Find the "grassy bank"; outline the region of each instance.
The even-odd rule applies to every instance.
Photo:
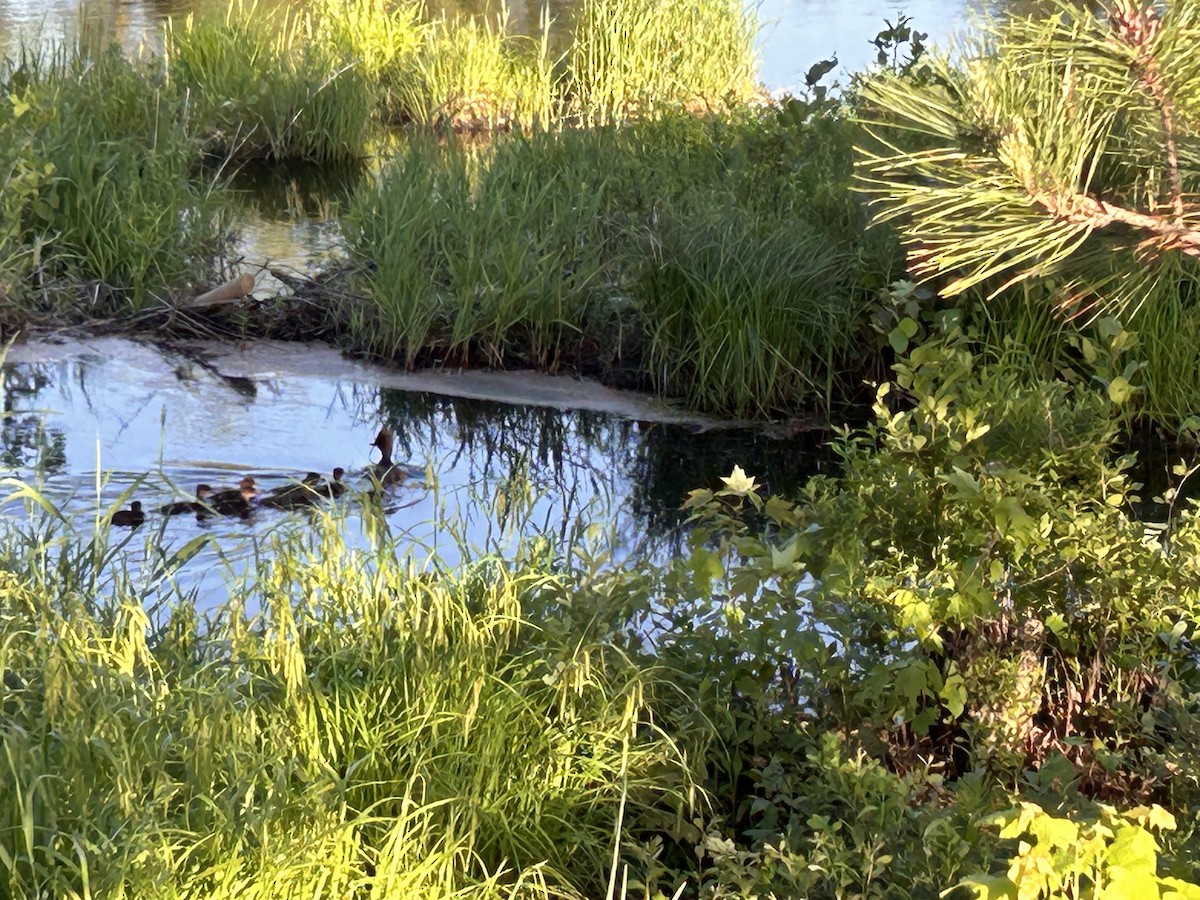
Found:
[[[337,316],[353,342],[375,354],[400,357],[409,365],[431,361],[580,368],[685,398],[692,406],[745,416],[827,406],[838,387],[864,374],[862,354],[851,349],[863,337],[865,311],[901,267],[896,245],[886,230],[866,234],[863,210],[849,189],[851,130],[837,119],[799,127],[786,111],[771,109],[721,117],[669,116],[650,122],[500,138],[485,149],[415,141],[353,200],[344,219],[362,301],[342,305]]]
[[[220,252],[219,199],[193,170],[197,157],[195,144],[185,126],[186,108],[152,68],[124,59],[115,48],[93,49],[82,43],[57,47],[46,56],[27,52],[0,70],[0,238],[0,296],[10,304],[42,315],[99,318],[138,311],[206,280]]]
[[[1191,642],[1200,602],[1200,521],[1189,507],[1153,539],[1131,510],[1133,488],[1113,447],[1112,411],[1104,394],[989,366],[951,324],[899,364],[892,388],[917,402],[892,406],[883,392],[872,425],[837,442],[841,474],[814,478],[798,496],[766,498],[740,470],[688,499],[694,529],[681,559],[605,564],[604,547],[530,540],[505,559],[460,547],[465,565],[412,568],[407,546],[374,520],[349,545],[336,518],[264,540],[247,576],[222,575],[227,601],[201,618],[185,585],[193,545],[164,556],[152,532],[127,539],[149,544],[142,569],[128,567],[124,536],[76,534],[45,508],[0,525],[0,748],[8,776],[0,781],[0,872],[8,896],[306,896],[319,895],[533,897],[936,897],[970,880],[1002,890],[1008,878],[1035,897],[1038,878],[1102,883],[1126,877],[1185,892],[1196,879],[1200,689]],[[1086,839],[1086,852],[1056,853],[1054,841]],[[1130,863],[1120,854],[1130,842],[1144,850]]]
[[[23,527],[8,523],[0,540],[0,662],[5,688],[0,728],[6,776],[0,783],[0,871],[7,896],[271,897],[366,893],[376,896],[603,896],[611,869],[643,834],[689,811],[699,799],[686,751],[659,727],[653,710],[679,696],[668,669],[637,662],[599,626],[585,627],[588,604],[602,601],[532,546],[515,560],[479,559],[457,571],[418,572],[398,557],[399,544],[383,535],[370,550],[351,550],[328,520],[311,535],[274,539],[245,580],[229,579],[229,602],[202,622],[189,595],[170,583],[187,549],[153,572],[127,573],[116,533],[89,540],[66,535],[48,518]]]

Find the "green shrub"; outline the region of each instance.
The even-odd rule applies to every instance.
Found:
[[[1133,808],[1154,800],[1189,822],[1199,799],[1200,687],[1193,646],[1200,600],[1200,517],[1193,506],[1158,524],[1138,520],[1129,459],[1117,457],[1114,391],[1030,378],[1027,369],[984,362],[950,315],[896,366],[896,381],[880,391],[873,424],[836,442],[840,473],[813,478],[798,499],[763,497],[755,480],[736,468],[719,490],[696,491],[687,504],[696,514],[691,554],[670,567],[660,613],[648,615],[665,661],[694,675],[695,690],[718,738],[708,747],[709,791],[724,813],[709,829],[713,877],[731,895],[841,896],[845,890],[883,896],[934,896],[1008,851],[974,817],[1012,804],[1014,792],[1085,822],[1091,797]],[[1191,828],[1163,854],[1171,875],[1184,878],[1195,836]],[[1114,325],[1105,332],[1118,347],[1094,349],[1119,365],[1129,336]],[[838,736],[814,755],[821,734]]]

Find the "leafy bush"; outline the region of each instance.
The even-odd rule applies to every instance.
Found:
[[[671,566],[661,613],[647,617],[665,660],[690,673],[720,739],[708,754],[711,796],[724,799],[712,846],[725,848],[710,874],[733,893],[932,895],[974,870],[988,871],[1001,846],[980,829],[979,814],[1009,805],[1012,785],[1084,817],[1090,797],[1131,807],[1155,801],[1185,816],[1198,802],[1200,670],[1193,657],[1200,600],[1200,519],[1192,507],[1158,526],[1137,519],[1128,458],[1115,455],[1114,392],[1028,379],[1027,370],[983,362],[949,314],[926,340],[897,363],[895,383],[880,390],[873,423],[836,441],[841,473],[813,478],[798,500],[761,496],[754,479],[736,469],[720,490],[696,491],[689,501],[697,523],[691,555]],[[1122,347],[1125,331],[1109,335]]]

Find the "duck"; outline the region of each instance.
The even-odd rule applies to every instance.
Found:
[[[160,513],[167,516],[190,513],[202,513],[206,507],[206,499],[213,489],[207,484],[199,484],[196,489],[196,501],[179,501],[170,503],[160,507]]]
[[[332,480],[328,482],[324,482],[319,485],[316,490],[322,496],[331,499],[335,499],[343,494],[347,490],[347,485],[342,481],[345,471],[343,467],[335,467],[332,472]]]
[[[319,499],[318,486],[320,475],[315,472],[309,472],[300,483],[290,484],[272,491],[260,502],[264,506],[275,508],[286,508],[313,504]]]
[[[135,528],[143,524],[145,520],[145,514],[142,508],[142,502],[134,500],[131,504],[128,510],[120,510],[112,514],[110,521],[112,525],[122,526],[126,526]]]
[[[221,514],[226,515],[248,516],[250,511],[250,502],[257,494],[253,477],[247,475],[241,479],[237,488],[218,491],[208,498],[208,507]]]
[[[390,429],[384,426],[379,432],[371,446],[380,450],[381,458],[379,462],[369,467],[367,474],[382,487],[386,487],[398,484],[405,480],[408,474],[404,469],[393,462],[392,457],[394,446],[394,438]]]

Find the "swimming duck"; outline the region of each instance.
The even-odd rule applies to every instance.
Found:
[[[301,483],[288,485],[271,491],[261,502],[265,506],[275,508],[286,508],[313,504],[319,499],[318,486],[320,475],[315,472],[308,472]]]
[[[341,481],[346,471],[341,467],[335,467],[332,472],[332,481],[321,483],[317,488],[317,492],[323,496],[330,499],[334,499],[341,496],[347,488],[346,484]]]
[[[145,514],[143,510],[141,501],[133,501],[129,510],[120,510],[112,514],[110,521],[112,525],[133,527],[136,528],[145,522]]]
[[[392,459],[392,454],[394,446],[394,438],[391,430],[384,425],[372,443],[372,447],[379,448],[381,455],[380,462],[369,467],[367,474],[374,480],[384,487],[399,484],[406,478],[408,473],[402,468],[394,463]]]
[[[199,484],[196,489],[196,501],[177,501],[160,507],[160,513],[166,516],[189,513],[200,513],[206,510],[205,502],[212,489],[208,484]]]
[[[211,495],[208,499],[208,506],[215,511],[224,515],[248,516],[250,511],[250,502],[257,494],[253,477],[245,476],[240,480],[238,488],[221,490]]]

